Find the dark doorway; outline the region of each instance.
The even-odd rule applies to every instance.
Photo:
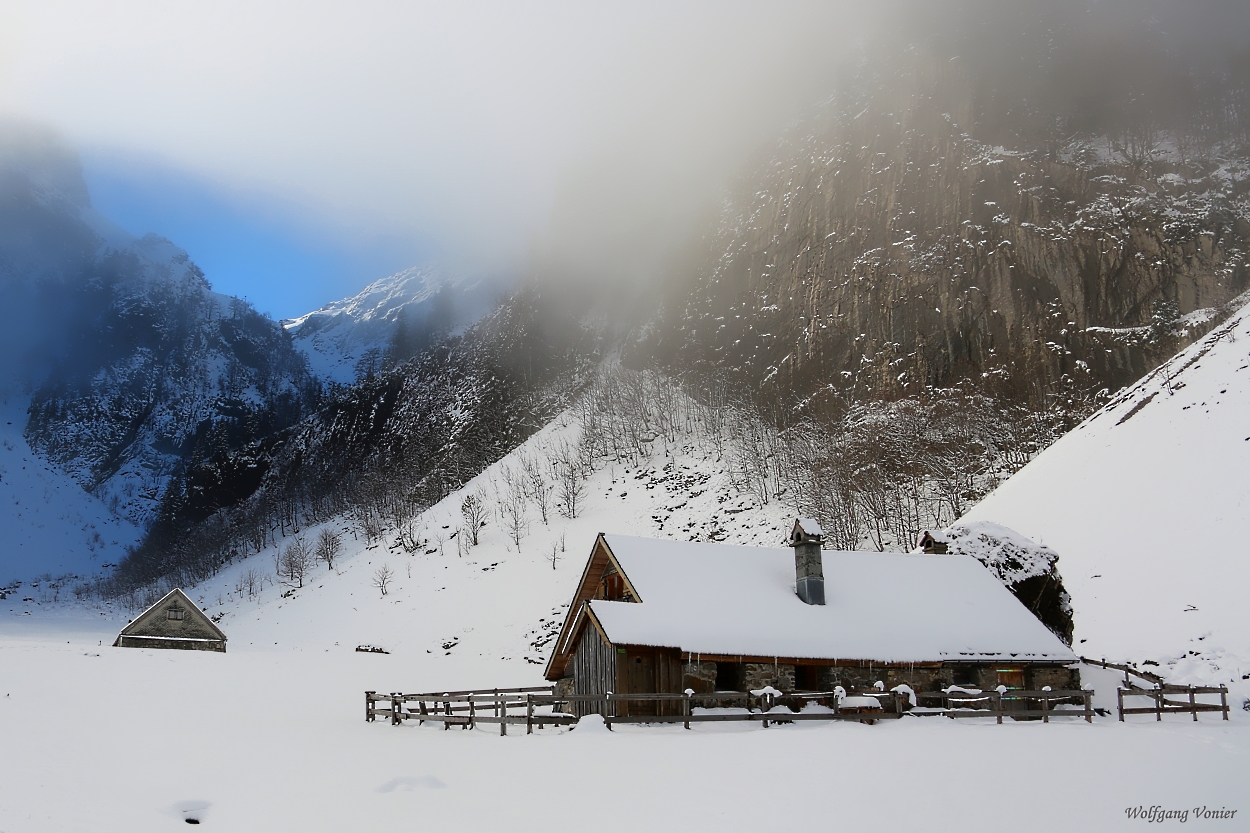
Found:
[[[723,662],[716,662],[716,672],[715,691],[742,691],[745,678],[745,671],[743,663]]]
[[[795,688],[799,691],[816,691],[820,690],[820,675],[821,667],[809,665],[795,665]]]

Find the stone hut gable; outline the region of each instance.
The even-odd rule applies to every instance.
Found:
[[[208,640],[224,643],[228,637],[194,604],[181,589],[174,589],[137,617],[120,632],[116,645],[122,644],[124,637],[145,637],[168,640]]]

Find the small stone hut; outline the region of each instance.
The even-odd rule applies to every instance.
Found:
[[[129,623],[119,634],[112,646],[147,648],[211,651],[226,652],[227,637],[195,603],[180,589],[174,589]]]
[[[660,540],[602,534],[597,537],[544,674],[566,694],[746,691],[771,686],[782,691],[831,691],[834,686],[869,687],[878,681],[930,691],[949,686],[1070,689],[1079,687],[1077,656],[980,563],[969,556],[825,551],[819,525],[807,519],[795,523],[787,549]],[[642,714],[654,704],[632,703],[629,712]]]

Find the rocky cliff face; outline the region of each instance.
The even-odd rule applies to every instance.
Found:
[[[75,156],[36,131],[3,125],[0,140],[0,292],[9,304],[0,386],[29,397],[29,418],[24,435],[30,446],[119,514],[143,527],[152,519],[169,479],[186,464],[243,444],[294,423],[317,398],[317,386],[283,329],[240,300],[214,293],[200,269],[175,244],[151,234],[138,240],[92,210]]]
[[[790,132],[724,203],[698,268],[665,299],[665,308],[637,349],[675,367],[712,366],[736,371],[754,386],[804,396],[898,397],[923,387],[974,378],[981,387],[1039,404],[1057,391],[1119,386],[1138,377],[1197,334],[1250,282],[1246,249],[1250,228],[1250,164],[1232,145],[1211,144],[1204,155],[1179,153],[1177,137],[1157,130],[1133,145],[1116,136],[1075,135],[1056,141],[1050,132],[996,131],[1003,112],[954,62],[937,70],[914,61],[886,78],[864,79]],[[1014,144],[990,143],[1007,132]]]

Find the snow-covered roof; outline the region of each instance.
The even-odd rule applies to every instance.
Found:
[[[986,660],[1074,661],[1077,657],[976,560],[967,556],[825,551],[823,558],[826,605],[807,605],[796,596],[794,554],[790,548],[762,548],[605,535],[604,540],[641,602],[589,601],[591,612],[612,643],[673,647],[704,654],[914,662]]]
[[[823,530],[820,525],[815,519],[807,518],[801,518],[797,520],[797,527],[806,535],[819,538],[823,537]]]

